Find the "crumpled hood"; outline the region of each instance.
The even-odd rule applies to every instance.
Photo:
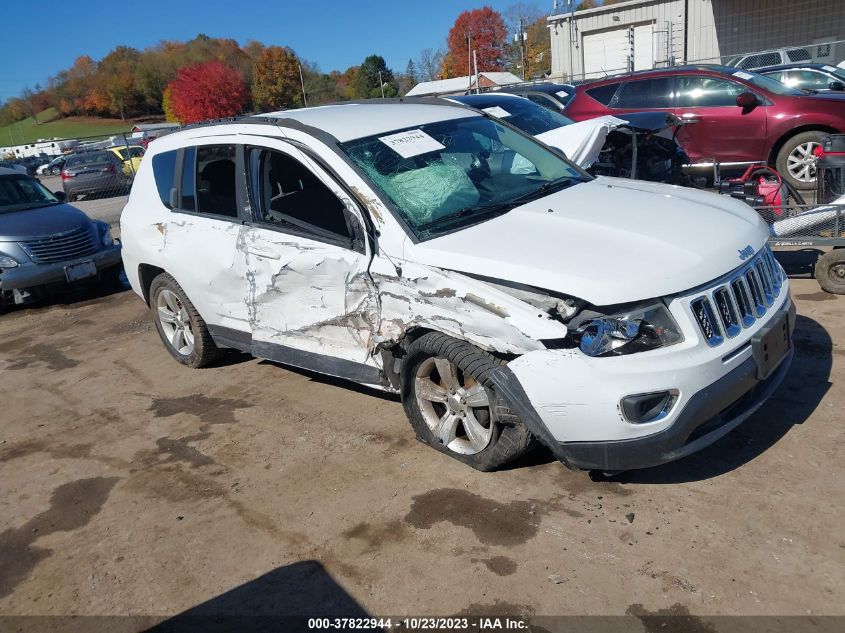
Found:
[[[66,204],[60,204],[51,206],[12,212],[0,213],[0,241],[15,241],[32,238],[43,237],[66,232],[90,225],[90,219],[80,210],[73,206]]]
[[[601,177],[520,206],[499,217],[435,239],[406,247],[406,258],[432,266],[530,285],[578,297],[596,305],[607,305],[677,294],[708,282],[741,265],[739,251],[751,244],[755,252],[764,246],[768,233],[765,223],[751,207],[729,197],[688,188],[631,180]]]

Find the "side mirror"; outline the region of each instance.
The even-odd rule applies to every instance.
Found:
[[[66,195],[64,191],[57,191],[52,194],[61,202],[65,202],[66,200]]]
[[[737,106],[744,108],[751,108],[760,104],[757,98],[753,93],[747,92],[743,92],[737,96],[736,101]]]
[[[828,88],[833,91],[841,91],[845,90],[845,83],[838,81],[832,81],[828,84]]]

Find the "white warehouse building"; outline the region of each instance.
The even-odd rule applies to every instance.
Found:
[[[845,59],[845,0],[630,0],[571,13],[578,1],[558,0],[556,13],[547,19],[551,34],[552,77],[559,80],[581,79],[684,63],[722,63],[736,55],[786,47],[805,47],[815,61],[836,64]]]

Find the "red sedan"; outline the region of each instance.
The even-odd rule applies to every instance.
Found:
[[[815,175],[813,152],[826,134],[845,132],[845,100],[790,88],[770,78],[741,69],[717,66],[683,66],[614,77],[577,86],[575,96],[565,108],[566,115],[577,121],[604,115],[646,110],[672,112],[688,123],[680,129],[677,138],[693,162],[706,162],[713,159],[723,162],[765,161],[774,167],[797,188],[808,189],[814,187]]]

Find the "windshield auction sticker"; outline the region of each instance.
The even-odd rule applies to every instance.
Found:
[[[745,72],[739,71],[733,73],[733,75],[742,79],[749,80],[753,79],[753,75],[750,74]]]
[[[380,141],[395,151],[404,158],[409,158],[431,152],[445,149],[445,146],[440,143],[420,129],[415,129],[382,137],[378,137]]]
[[[500,118],[505,118],[511,115],[508,111],[503,108],[499,106],[495,106],[491,107],[483,108],[483,111],[495,117]]]

